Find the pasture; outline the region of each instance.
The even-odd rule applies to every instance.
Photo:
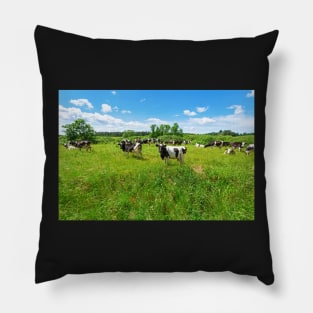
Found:
[[[243,152],[236,151],[236,155],[224,155],[224,148],[197,148],[192,144],[186,145],[187,151],[184,164],[180,165],[176,160],[170,160],[168,166],[161,160],[157,147],[153,144],[144,144],[142,150],[143,159],[131,154],[125,155],[118,145],[112,143],[92,145],[92,151],[67,150],[59,144],[59,220],[198,220],[254,220],[254,152],[248,156]]]

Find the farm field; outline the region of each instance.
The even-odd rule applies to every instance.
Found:
[[[192,144],[186,145],[187,151],[184,164],[180,165],[176,160],[170,160],[168,165],[164,164],[159,155],[157,147],[153,144],[144,144],[142,149],[143,159],[132,154],[126,155],[118,145],[112,143],[92,145],[92,151],[67,150],[59,144],[59,220],[189,220],[254,220],[254,152],[248,156],[243,152],[238,152],[234,155],[224,155],[224,148],[197,148]]]

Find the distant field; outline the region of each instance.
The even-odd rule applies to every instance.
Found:
[[[165,165],[161,159],[156,146],[143,145],[143,160],[131,154],[127,157],[117,145],[112,143],[92,145],[92,152],[73,150],[67,150],[60,144],[59,149],[59,220],[254,220],[254,152],[247,156],[242,152],[238,152],[234,155],[223,155],[224,149],[214,148],[197,148],[193,145],[187,145],[187,153],[185,157],[185,164],[181,165],[175,160],[170,160],[169,165]]]

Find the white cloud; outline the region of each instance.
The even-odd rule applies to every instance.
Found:
[[[169,122],[162,120],[158,118],[149,118],[145,121],[155,124],[169,124]]]
[[[117,92],[113,90],[111,93],[114,95],[118,94],[117,93]]]
[[[247,115],[243,114],[233,114],[217,116],[207,117],[198,118],[194,117],[189,118],[187,121],[183,121],[179,122],[180,127],[186,132],[190,132],[202,134],[204,133],[217,132],[220,130],[231,130],[235,132],[241,133],[245,132],[250,133],[254,132],[254,116]]]
[[[119,111],[119,107],[115,106],[112,108],[113,111],[118,112]]]
[[[215,121],[214,119],[206,117],[202,117],[204,118],[190,118],[189,121],[202,125],[214,123]]]
[[[207,111],[208,109],[208,107],[197,107],[196,110],[198,113],[202,113]]]
[[[149,130],[150,123],[145,123],[137,121],[125,121],[107,114],[101,114],[97,112],[93,113],[80,111],[82,109],[73,107],[69,108],[66,108],[59,104],[59,132],[64,133],[63,125],[71,123],[80,118],[84,119],[88,123],[97,131],[123,131],[126,129],[132,129],[140,131],[143,130]]]
[[[108,104],[102,104],[101,107],[101,111],[104,113],[112,112],[112,107]]]
[[[246,94],[246,96],[247,98],[254,97],[255,93],[254,90],[251,90],[250,92]]]
[[[183,111],[184,115],[190,116],[194,116],[198,114],[197,113],[189,110],[185,110]]]
[[[81,118],[82,114],[82,111],[78,108],[66,108],[61,105],[59,105],[59,119],[64,120],[64,121],[69,120]]]
[[[130,114],[133,113],[129,110],[122,110],[121,113],[124,114]]]
[[[228,109],[233,109],[234,111],[234,113],[235,115],[244,113],[244,110],[242,106],[240,105],[231,105],[233,106],[229,106]]]
[[[139,101],[142,103],[146,101],[146,98],[144,98]]]
[[[70,103],[75,105],[81,107],[85,105],[90,109],[94,107],[93,106],[89,101],[88,99],[73,99],[69,101],[71,102]]]

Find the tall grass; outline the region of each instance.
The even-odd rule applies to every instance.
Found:
[[[91,152],[74,150],[69,151],[60,145],[59,150],[59,220],[254,220],[254,153],[247,156],[242,152],[238,152],[234,155],[223,155],[223,149],[215,148],[197,148],[193,145],[188,145],[184,164],[180,165],[176,160],[171,160],[167,166],[161,159],[155,146],[143,145],[143,159],[131,154],[127,157],[118,146],[111,143],[94,145]]]

